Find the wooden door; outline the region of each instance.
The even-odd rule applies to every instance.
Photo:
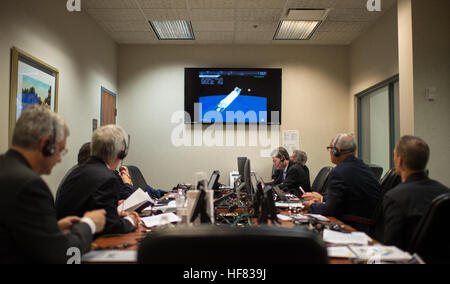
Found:
[[[113,93],[103,88],[102,87],[101,96],[102,96],[101,103],[101,121],[100,126],[111,124],[115,124],[116,122],[117,111],[116,106],[116,95]]]

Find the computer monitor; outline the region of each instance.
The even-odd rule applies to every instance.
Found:
[[[243,176],[245,186],[243,187],[245,188],[244,191],[246,192],[248,199],[251,199],[253,197],[253,193],[252,186],[251,177],[250,160],[248,159],[246,159],[244,167],[244,171]]]
[[[238,164],[238,169],[241,183],[242,182],[244,181],[244,171],[245,163],[247,159],[247,157],[239,157],[237,158]]]
[[[216,171],[213,171],[213,172],[208,183],[208,189],[217,190],[219,189],[219,181],[220,173],[217,169]]]
[[[252,190],[252,194],[253,196],[256,192],[258,183],[258,180],[255,172],[251,172],[251,180]]]

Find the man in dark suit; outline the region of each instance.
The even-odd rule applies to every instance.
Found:
[[[302,193],[299,189],[300,185],[304,190],[308,188],[306,174],[301,166],[291,161],[288,153],[285,148],[279,147],[272,152],[272,157],[273,165],[277,170],[281,171],[281,178],[278,179],[278,183],[274,181],[274,185],[278,185],[281,190],[288,192],[300,197]]]
[[[306,181],[304,191],[309,192],[311,191],[310,175],[309,168],[306,166],[307,156],[306,152],[299,150],[294,150],[292,154],[291,155],[290,159],[297,164],[301,166],[305,173]]]
[[[120,175],[115,172],[119,165],[120,161],[124,159],[128,151],[128,146],[126,140],[126,133],[120,126],[114,125],[107,125],[95,130],[92,137],[91,146],[91,157],[89,161],[73,170],[66,178],[60,186],[59,196],[56,203],[58,217],[63,217],[71,215],[81,216],[87,211],[99,208],[105,208],[106,212],[106,224],[104,234],[127,233],[134,231],[138,227],[140,220],[136,213],[117,212],[118,203],[121,198],[121,192],[123,183]]]
[[[404,250],[408,249],[410,243],[410,239],[413,235],[421,218],[425,214],[433,200],[438,196],[450,192],[449,188],[427,177],[425,170],[429,157],[429,148],[425,141],[418,137],[412,136],[402,136],[394,149],[394,160],[396,173],[401,176],[402,183],[389,191],[383,198],[384,242],[390,245],[394,245]]]
[[[347,134],[340,134],[332,140],[328,148],[332,163],[337,165],[330,173],[328,179],[328,194],[325,201],[319,193],[307,193],[302,197],[308,201],[303,204],[312,213],[328,216],[336,217],[354,227],[355,229],[368,232],[373,213],[380,197],[380,188],[379,184],[370,168],[362,161],[355,157],[356,145],[353,135]]]
[[[89,251],[93,234],[102,231],[105,223],[105,210],[98,210],[85,213],[83,218],[71,216],[57,221],[53,197],[47,185],[39,175],[50,174],[56,163],[60,162],[65,152],[66,139],[69,134],[67,126],[60,116],[41,106],[34,106],[24,111],[16,124],[12,140],[12,147],[5,154],[0,156],[0,193],[2,197],[0,201],[0,263],[65,263],[72,256],[70,252],[75,248],[81,253]]]

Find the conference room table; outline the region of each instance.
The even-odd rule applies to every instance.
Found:
[[[96,239],[92,244],[91,250],[137,250],[139,245],[139,241],[151,230],[142,225],[134,232],[121,235],[117,235],[103,236]],[[350,226],[333,217],[327,217],[332,222],[344,226],[344,232],[355,232],[356,230]],[[330,258],[329,261],[330,264],[353,264],[352,260],[348,258]],[[281,221],[281,226],[290,227],[296,226],[293,221]],[[376,244],[376,241],[372,241],[368,245]],[[282,211],[281,214],[288,214],[288,211]]]

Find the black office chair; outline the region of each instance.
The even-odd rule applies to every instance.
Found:
[[[412,253],[416,253],[423,258],[425,262],[434,263],[450,263],[450,243],[448,240],[448,219],[450,215],[450,192],[439,196],[433,200],[427,212],[420,221],[415,233],[413,235],[409,250]]]
[[[368,164],[368,166],[373,172],[374,173],[377,180],[379,183],[383,172],[383,168],[381,166],[374,164]]]
[[[147,183],[143,175],[140,170],[135,166],[129,165],[125,166],[128,168],[131,179],[133,183],[133,187],[136,189],[140,188],[145,191],[146,187],[147,187]]]
[[[328,176],[331,171],[333,167],[328,166],[322,168],[317,175],[311,187],[311,191],[316,192],[324,196],[327,192],[328,180]]]
[[[395,187],[401,183],[401,177],[396,173],[394,168],[392,168],[382,177],[380,182],[381,186],[380,199],[374,212],[372,220],[373,220],[373,225],[370,229],[369,235],[378,241],[383,242],[384,240],[384,227],[382,210],[382,204],[385,194]]]
[[[145,264],[159,263],[164,264],[263,264],[299,263],[326,264],[328,260],[326,247],[319,235],[304,228],[299,227],[291,228],[272,226],[239,227],[210,225],[193,226],[182,226],[154,231],[148,234],[141,243],[138,249],[138,263]]]

